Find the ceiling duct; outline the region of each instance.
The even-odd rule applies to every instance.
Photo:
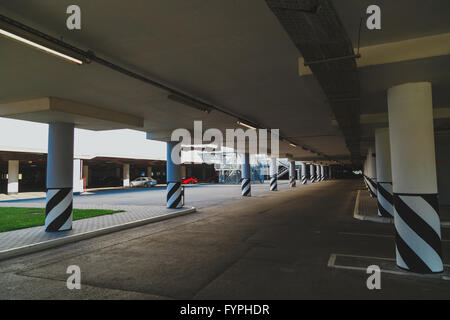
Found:
[[[356,164],[360,161],[359,120],[360,110],[360,84],[358,76],[356,60],[360,56],[354,52],[352,44],[333,6],[329,0],[266,0],[266,2],[304,58],[305,65],[309,66],[326,95],[337,122],[342,131],[351,156],[352,162]],[[305,10],[286,10],[286,8],[302,8]]]

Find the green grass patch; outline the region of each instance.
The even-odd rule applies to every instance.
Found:
[[[0,232],[15,230],[25,228],[44,225],[45,219],[45,208],[30,208],[8,207],[0,207]],[[73,209],[73,220],[77,220],[99,216],[123,212],[123,210],[111,210],[89,209]]]

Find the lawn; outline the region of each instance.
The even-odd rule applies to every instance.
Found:
[[[30,208],[8,207],[0,207],[0,232],[8,231],[25,228],[44,225],[45,217],[45,208]],[[110,210],[88,209],[73,209],[73,220],[77,220],[121,212],[121,210]]]

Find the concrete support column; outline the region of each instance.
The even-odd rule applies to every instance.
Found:
[[[250,197],[251,195],[251,188],[250,167],[250,160],[249,153],[245,153],[244,155],[244,159],[242,167],[242,175],[241,192],[242,196]]]
[[[312,183],[316,182],[316,175],[315,166],[312,164],[309,165],[310,169],[310,182]]]
[[[315,167],[316,171],[316,181],[318,181],[318,182],[322,180],[321,175],[320,165],[316,165]]]
[[[166,172],[167,180],[167,190],[166,194],[167,204],[167,208],[173,208],[171,209],[180,208],[183,206],[182,196],[183,197],[181,185],[181,165],[174,162],[172,158],[172,151],[178,142],[169,141],[167,144],[167,163],[166,167],[167,173]]]
[[[129,187],[130,185],[130,164],[123,164],[123,171],[122,175],[123,183],[123,187]]]
[[[393,205],[393,192],[392,185],[391,162],[390,149],[389,132],[389,128],[380,128],[375,130],[375,139],[377,183],[377,190],[378,212],[378,216],[392,217],[394,216]]]
[[[74,138],[74,125],[67,123],[50,123],[48,131],[47,181],[46,211],[45,224],[45,231],[50,232],[72,230],[73,187],[73,168]]]
[[[88,187],[89,185],[89,169],[88,165],[83,165],[83,167],[82,178],[83,178],[85,182],[85,186]]]
[[[278,169],[277,158],[271,158],[270,161],[270,178],[271,176],[270,183],[270,191],[277,191],[277,185],[278,173]]]
[[[368,150],[367,159],[367,172],[366,181],[369,188],[371,198],[372,197],[377,197],[377,186],[376,179],[377,181],[376,168],[376,160],[374,151],[372,147],[371,146]]]
[[[80,193],[84,191],[84,182],[82,179],[82,160],[80,159],[74,159],[73,162],[73,193]]]
[[[8,177],[7,194],[17,194],[19,191],[19,160],[9,160],[8,163]]]
[[[307,181],[306,164],[302,162],[301,165],[301,184],[307,184]]]
[[[321,173],[321,181],[324,181],[325,179],[325,166],[321,165],[320,167]]]
[[[152,167],[148,166],[150,167],[147,167],[147,177],[150,177],[151,179],[152,175]]]
[[[290,166],[289,167],[289,181],[290,187],[296,187],[295,167],[295,160],[294,162],[293,160],[289,162]]]
[[[368,160],[367,155],[364,161],[363,168],[363,178],[366,188],[370,193],[370,190],[368,182]]]
[[[441,236],[436,171],[431,82],[418,82],[396,86],[388,90],[388,108],[390,135],[390,143],[394,201],[394,217],[396,232],[396,258],[398,267],[417,273],[434,273],[443,271],[443,265],[441,255]]]

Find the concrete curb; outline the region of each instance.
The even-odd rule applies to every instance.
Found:
[[[118,225],[113,226],[73,235],[53,240],[45,241],[11,249],[0,251],[0,261],[21,255],[27,254],[75,242],[114,232],[136,227],[173,218],[191,213],[196,212],[195,206],[181,210],[177,210],[176,212],[149,218],[134,221]]]
[[[361,215],[359,214],[359,210],[360,194],[361,190],[358,190],[357,196],[354,209],[353,216],[356,219],[364,221],[368,221],[380,223],[392,224],[394,223],[394,219],[393,218],[374,216],[369,216]]]
[[[354,209],[353,216],[356,219],[363,221],[369,221],[373,222],[390,224],[394,224],[394,220],[393,218],[374,216],[370,216],[360,215],[359,212],[359,199],[361,190],[358,190],[357,196]],[[441,228],[450,228],[450,222],[448,221],[443,221],[445,222],[441,222]]]

